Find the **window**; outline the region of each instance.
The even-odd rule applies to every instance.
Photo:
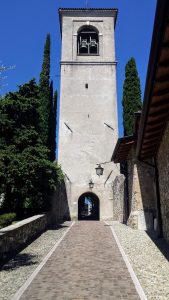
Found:
[[[99,41],[98,32],[93,27],[89,26],[85,26],[79,31],[77,39],[77,54],[80,55],[98,55],[99,53]]]

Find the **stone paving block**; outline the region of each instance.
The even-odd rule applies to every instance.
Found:
[[[102,222],[92,221],[91,222],[83,221],[79,222],[76,222],[47,262],[21,297],[21,300],[35,299],[38,300],[49,300],[53,299],[64,300],[113,300],[136,300],[140,299],[136,291],[130,275],[115,241],[112,235],[110,228]]]

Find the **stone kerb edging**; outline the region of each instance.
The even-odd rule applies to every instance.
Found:
[[[0,231],[0,261],[2,262],[16,254],[16,253],[24,247],[27,243],[31,241],[37,236],[43,232],[44,232],[47,227],[48,226],[50,221],[50,217],[49,214],[43,214],[41,215],[36,215],[32,217],[28,218],[16,223],[16,224],[3,228]]]

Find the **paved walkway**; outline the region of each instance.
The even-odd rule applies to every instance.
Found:
[[[102,222],[90,221],[87,222],[83,221],[81,222],[76,222],[38,274],[21,297],[20,299],[25,300],[31,299],[38,300],[89,300],[96,300],[94,299],[105,300],[115,299],[136,300],[140,299],[136,291],[126,266],[120,253],[109,226]]]

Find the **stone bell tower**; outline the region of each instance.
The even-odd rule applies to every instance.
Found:
[[[94,202],[93,207],[96,206],[99,211],[99,215],[98,219],[113,219],[113,201],[112,184],[115,178],[119,173],[118,167],[112,163],[103,164],[104,172],[102,176],[98,177],[95,169],[99,163],[108,162],[111,160],[112,153],[118,137],[117,103],[116,90],[116,62],[115,53],[114,30],[116,22],[117,13],[117,9],[59,9],[62,40],[61,73],[60,108],[59,135],[58,160],[65,175],[65,182],[71,219],[78,219],[79,201],[83,195],[92,196],[97,199],[98,203]],[[89,181],[92,179],[94,186],[92,190],[89,187]]]

